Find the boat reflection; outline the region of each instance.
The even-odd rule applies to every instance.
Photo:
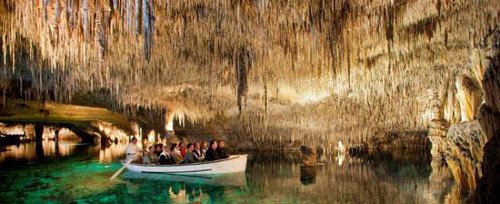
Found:
[[[127,180],[142,179],[162,181],[181,182],[191,184],[207,185],[216,186],[232,186],[241,187],[246,186],[247,182],[245,173],[243,172],[227,174],[211,175],[179,175],[171,174],[149,173],[142,173],[129,171],[123,174],[123,179]]]
[[[166,174],[142,173],[128,171],[123,176],[123,180],[126,181],[127,191],[131,197],[140,196],[146,196],[146,197],[152,193],[157,196],[161,196],[161,200],[166,200],[175,203],[189,203],[193,202],[210,203],[217,203],[226,200],[227,196],[234,195],[233,191],[236,189],[245,189],[247,185],[246,174],[243,172],[231,174],[211,175],[195,176]],[[145,194],[144,192],[149,192]],[[144,199],[149,199],[149,197]]]

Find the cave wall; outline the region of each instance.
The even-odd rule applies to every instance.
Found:
[[[476,202],[485,203],[500,203],[500,147],[500,95],[500,31],[498,31],[491,35],[490,40],[486,45],[491,44],[490,49],[488,48],[489,62],[482,81],[482,85],[484,89],[485,99],[485,103],[481,105],[478,116],[481,127],[488,140],[483,149],[483,163],[481,164],[482,176],[479,180],[474,199]]]
[[[472,61],[476,74],[471,77],[462,75],[457,80],[456,87],[461,94],[457,94],[461,112],[459,121],[447,121],[443,117],[432,120],[429,132],[429,137],[432,143],[433,168],[445,164],[449,167],[460,190],[461,197],[475,202],[494,203],[498,202],[499,193],[494,190],[498,188],[495,183],[498,179],[498,173],[494,168],[498,166],[498,145],[497,138],[500,119],[498,111],[495,107],[500,93],[499,86],[498,64],[499,54],[500,30],[497,28],[484,37],[476,46],[476,50],[472,54],[476,59]]]
[[[361,143],[399,131],[428,129],[431,119],[441,118],[451,122],[470,120],[477,110],[478,96],[466,91],[480,88],[476,64],[475,46],[492,30],[499,26],[498,9],[496,0],[458,1],[436,0],[369,0],[271,1],[266,0],[244,1],[212,1],[208,0],[170,1],[96,1],[85,0],[25,1],[2,0],[0,5],[1,61],[1,90],[40,99],[70,101],[74,93],[107,89],[115,100],[110,100],[123,110],[145,107],[164,111],[181,121],[203,124],[211,121],[224,122],[219,129],[231,129],[228,138],[287,144],[299,141],[312,142],[345,140],[347,144]]]

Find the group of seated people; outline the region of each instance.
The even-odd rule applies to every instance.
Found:
[[[210,147],[208,147],[206,142],[201,142],[188,143],[187,145],[183,142],[178,143],[174,143],[169,146],[161,143],[149,146],[148,151],[143,154],[142,159],[142,163],[147,164],[152,164],[167,165],[171,164],[192,163],[207,161],[212,161],[229,157],[225,149],[225,142],[222,140],[211,140],[210,143]]]

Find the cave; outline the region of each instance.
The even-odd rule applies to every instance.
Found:
[[[258,172],[260,162],[275,161],[259,154],[272,158],[298,154],[288,162],[296,162],[301,169],[282,174],[297,174],[297,185],[310,189],[333,182],[354,183],[353,192],[362,191],[364,180],[371,180],[364,188],[377,188],[372,178],[361,171],[353,173],[360,183],[325,176],[323,166],[337,165],[339,169],[357,162],[374,169],[378,166],[369,161],[389,160],[398,164],[412,161],[419,164],[410,168],[426,175],[428,184],[427,190],[418,189],[416,197],[403,194],[399,197],[388,198],[399,187],[381,189],[375,202],[392,203],[422,202],[500,203],[500,142],[500,6],[497,0],[305,0],[301,1],[265,0],[0,0],[0,125],[0,134],[14,132],[37,142],[39,159],[26,153],[8,154],[9,150],[22,152],[21,148],[0,144],[0,161],[50,160],[50,150],[44,145],[51,141],[43,137],[43,126],[66,126],[85,140],[77,144],[92,144],[90,150],[55,142],[55,148],[67,148],[55,158],[62,159],[74,154],[98,154],[101,161],[92,171],[100,171],[100,166],[124,157],[125,146],[134,138],[139,138],[141,151],[147,152],[150,145],[201,141],[222,140],[235,152],[249,153],[252,164]],[[39,199],[43,201],[70,202],[80,199],[91,203],[104,201],[91,196],[72,193]],[[322,202],[309,194],[286,199],[291,190],[264,202]],[[354,197],[336,190],[338,197],[324,200],[329,203],[369,202],[369,196]],[[210,197],[221,194],[217,188],[209,188],[208,193],[211,202],[252,202],[242,197]],[[403,170],[388,169],[382,173],[392,182],[398,182]],[[109,190],[101,192],[105,198],[115,186],[94,184]],[[185,202],[177,197],[167,197],[170,202]],[[261,185],[257,178],[245,186]],[[334,172],[335,175],[349,177],[349,173]],[[119,196],[111,202],[126,202]],[[0,200],[12,201],[8,194]],[[145,202],[144,197],[134,197]],[[35,198],[27,202],[41,201]],[[18,155],[9,160],[9,155]]]

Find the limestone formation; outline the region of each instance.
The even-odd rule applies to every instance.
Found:
[[[317,156],[316,149],[308,146],[302,146],[300,147],[301,155],[301,161],[302,161],[301,165],[304,166],[316,166],[317,162]]]
[[[466,75],[461,75],[456,82],[457,94],[456,96],[459,102],[461,113],[461,121],[468,121],[473,120],[477,112],[482,101],[482,92],[480,88],[475,84],[476,82]]]
[[[485,46],[489,52],[488,54],[490,57],[488,61],[488,65],[483,78],[482,83],[485,95],[485,104],[482,105],[480,109],[478,118],[482,129],[488,138],[489,139],[485,145],[483,155],[483,162],[481,167],[482,171],[482,176],[478,183],[477,191],[474,198],[476,203],[500,203],[500,118],[500,30],[496,29],[486,40]]]
[[[485,144],[481,142],[486,140],[478,121],[475,120],[470,122],[464,122],[452,125],[451,125],[446,137],[448,143],[447,148],[445,151],[446,161],[460,187],[469,190],[475,190],[478,181],[481,176],[481,165],[483,158],[483,148]]]
[[[141,109],[149,109],[159,114],[150,120],[170,132],[173,121],[203,125],[219,117],[227,118],[235,132],[259,143],[289,144],[299,141],[322,141],[334,143],[340,139],[347,145],[365,143],[380,132],[415,130],[426,130],[433,118],[428,90],[438,90],[444,84],[454,87],[456,77],[464,74],[477,81],[481,80],[478,74],[463,71],[470,60],[484,64],[482,51],[471,55],[472,50],[478,51],[475,45],[499,25],[498,0],[435,0],[401,1],[387,0],[281,1],[259,0],[249,1],[213,0],[153,1],[119,1],[111,6],[109,1],[72,0],[36,1],[0,0],[0,89],[3,96],[15,96],[26,99],[66,102],[76,101],[78,95],[105,92],[108,98],[106,106],[130,115]],[[475,93],[471,95],[467,83],[459,83],[459,90],[448,88],[441,90],[450,94],[449,99],[457,98],[452,94],[462,95],[470,105],[464,105],[467,119],[473,118],[476,109]],[[455,118],[454,111],[460,108],[456,100],[447,100],[445,118]],[[474,66],[475,73],[483,73],[483,66]]]
[[[446,136],[448,129],[450,125],[449,124],[446,120],[433,120],[430,125],[428,136],[429,139],[431,143],[431,154],[433,157],[433,161],[435,161],[438,163],[443,163],[445,160],[445,156],[444,154],[447,147],[447,140]]]

